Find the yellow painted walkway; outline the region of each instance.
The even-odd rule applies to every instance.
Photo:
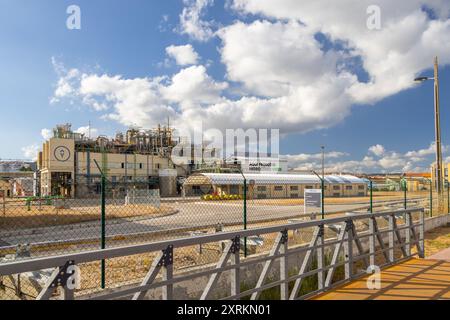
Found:
[[[450,299],[450,263],[443,260],[434,260],[412,259],[402,263],[382,270],[381,277],[381,288],[372,290],[367,288],[367,282],[368,276],[359,279],[315,297],[311,300],[397,300]]]

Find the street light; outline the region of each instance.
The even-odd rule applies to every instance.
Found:
[[[434,77],[417,77],[414,81],[418,83],[422,83],[429,80],[434,80],[434,96],[435,118],[435,125],[436,159],[436,170],[435,174],[436,178],[436,190],[438,194],[439,198],[441,198],[442,188],[442,154],[441,139],[440,116],[440,108],[439,85],[439,74],[438,57],[435,57],[434,62]]]

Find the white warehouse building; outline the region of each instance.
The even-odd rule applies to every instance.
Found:
[[[259,174],[245,174],[247,182],[247,194],[249,198],[258,199],[283,198],[303,198],[305,189],[321,189],[321,180],[316,175],[290,174],[269,174],[261,173]],[[191,176],[184,182],[184,191],[187,196],[199,196],[207,194],[230,195],[242,195],[243,191],[244,179],[242,175],[238,174],[204,173],[200,173]],[[327,175],[325,178],[325,197],[351,197],[366,196],[368,191],[368,186],[367,181],[350,175]]]

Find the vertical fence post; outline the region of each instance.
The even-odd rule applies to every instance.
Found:
[[[424,241],[425,231],[425,217],[424,210],[421,210],[420,213],[420,219],[419,238],[419,249],[420,247],[419,253],[419,257],[421,258],[425,258],[425,245]]]
[[[370,217],[369,222],[369,234],[370,232],[369,241],[369,249],[370,257],[369,255],[370,265],[373,266],[375,265],[375,261],[376,239],[376,235],[375,228],[376,218],[374,217]]]
[[[3,196],[3,215],[6,216],[6,198],[5,196],[6,190],[2,192]]]
[[[106,179],[103,173],[102,172],[101,179],[101,249],[105,249],[106,245],[106,237],[105,233],[106,225],[105,221],[106,219],[106,204],[105,206],[106,199]],[[105,290],[105,261],[104,258],[101,262],[101,288]]]
[[[449,213],[450,215],[450,183],[447,179],[447,213]]]
[[[389,244],[388,251],[389,263],[394,263],[395,259],[395,253],[394,249],[395,245],[394,234],[395,230],[394,229],[394,222],[395,216],[396,215],[392,214],[388,216],[388,225],[389,223],[388,230],[388,240]]]
[[[369,180],[370,188],[370,213],[373,213],[373,181],[371,180]]]
[[[411,238],[411,229],[413,222],[412,218],[412,214],[411,212],[407,212],[405,216],[405,224],[407,228],[405,230],[405,249],[408,256],[408,257],[411,256],[411,244],[410,246]]]
[[[407,182],[405,178],[403,179],[403,183],[404,199],[404,208],[406,211],[407,207]]]
[[[432,186],[433,184],[431,179],[430,181],[430,217],[434,216],[433,215],[433,195],[432,191],[433,192]]]
[[[244,230],[247,230],[247,180],[244,176],[244,186],[243,195],[244,201],[243,216]],[[244,257],[247,257],[247,237],[244,237]]]
[[[318,226],[319,230],[319,232],[317,240],[317,246],[318,246],[316,251],[317,259],[317,267],[318,269],[322,269],[325,267],[324,258],[324,248],[323,246],[325,242],[324,241],[325,226],[326,225],[322,224]],[[318,271],[317,275],[318,281],[318,290],[323,290],[324,286],[325,277],[324,276],[324,271],[322,270]]]
[[[346,235],[344,241],[344,256],[345,264],[344,262],[345,275],[345,279],[348,280],[352,278],[353,274],[353,222],[352,220],[348,220],[345,225],[344,227],[346,228],[345,233]]]

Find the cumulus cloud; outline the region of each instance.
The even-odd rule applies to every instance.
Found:
[[[352,173],[383,173],[422,172],[428,172],[430,166],[433,161],[434,151],[434,145],[433,143],[427,148],[401,153],[394,151],[387,151],[384,146],[380,145],[373,146],[368,149],[368,154],[360,160],[346,160],[345,158],[351,155],[347,153],[341,152],[332,152],[326,155],[326,172],[341,173],[345,172]],[[303,171],[316,170],[321,167],[321,154],[302,154],[298,155],[289,155],[288,158],[290,168]],[[450,149],[446,145],[445,150]]]
[[[23,155],[26,159],[31,159],[29,160],[36,161],[37,159],[38,153],[40,149],[40,146],[36,144],[31,144],[33,145],[26,146],[21,148]]]
[[[384,146],[378,144],[369,148],[369,152],[375,155],[376,156],[381,156],[385,153],[385,149]]]
[[[189,66],[175,74],[153,77],[129,78],[125,76],[90,73],[84,73],[55,64],[59,79],[54,96],[55,101],[65,97],[74,97],[102,114],[103,118],[117,121],[122,124],[149,127],[171,118],[174,124],[196,126],[202,122],[206,128],[277,128],[283,133],[304,132],[327,128],[340,122],[351,114],[352,107],[361,104],[371,104],[413,86],[414,76],[429,68],[434,54],[442,56],[441,65],[450,63],[450,26],[448,1],[436,0],[378,1],[382,15],[382,30],[370,30],[366,27],[368,0],[344,0],[336,3],[324,0],[310,1],[280,0],[234,0],[231,7],[237,12],[247,15],[246,19],[237,20],[214,31],[212,22],[206,21],[206,9],[213,4],[212,0],[184,0],[185,7],[180,16],[180,32],[205,42],[217,33],[221,60],[226,69],[225,81],[215,79],[209,75],[206,67],[198,64],[194,49],[171,46],[167,51],[180,65]],[[387,168],[398,160],[391,154],[383,163]],[[369,156],[386,155],[378,148],[374,148]],[[424,6],[434,11],[436,18],[431,18]],[[355,59],[361,62],[361,70],[357,70]],[[360,73],[368,73],[364,80]]]
[[[53,133],[52,130],[45,128],[41,130],[41,135],[44,140],[48,140],[53,137]]]
[[[185,7],[180,15],[180,24],[178,30],[181,34],[185,34],[189,36],[193,39],[200,41],[206,41],[213,37],[214,33],[212,26],[212,22],[203,20],[202,18],[208,6],[211,6],[214,2],[214,0],[183,0]]]
[[[433,55],[441,55],[443,64],[450,64],[450,46],[441,46],[441,43],[449,43],[450,37],[449,2],[441,0],[423,0],[397,1],[381,0],[376,2],[381,10],[382,30],[370,30],[367,26],[367,8],[374,3],[370,0],[347,0],[331,2],[326,0],[308,1],[282,0],[278,1],[268,0],[234,0],[233,5],[234,9],[245,14],[259,14],[272,19],[300,21],[304,25],[311,35],[321,34],[326,35],[331,43],[340,43],[349,55],[362,58],[364,70],[369,74],[369,82],[353,82],[347,89],[353,103],[374,103],[386,97],[397,93],[413,86],[412,79],[420,72],[430,67]],[[432,20],[424,8],[433,10],[438,19]]]
[[[184,66],[197,64],[199,57],[197,53],[192,46],[193,45],[188,44],[187,45],[177,46],[172,45],[166,48],[166,53],[172,58],[176,61],[177,65]]]

